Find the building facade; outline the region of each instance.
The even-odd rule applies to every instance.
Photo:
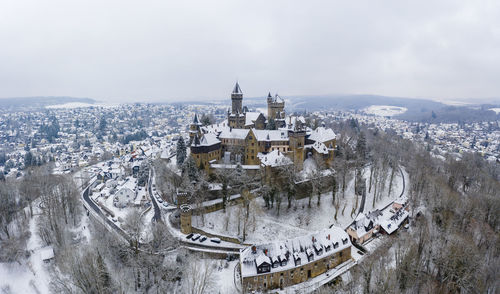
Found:
[[[333,227],[310,235],[298,237],[294,239],[274,243],[249,246],[240,253],[240,264],[242,280],[242,289],[244,293],[259,292],[264,292],[274,289],[279,289],[303,282],[322,274],[351,259],[351,243],[347,234],[341,228]]]

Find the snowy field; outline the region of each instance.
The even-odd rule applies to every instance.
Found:
[[[348,183],[344,198],[341,191],[337,192],[338,208],[337,219],[335,219],[336,208],[332,203],[332,192],[322,194],[320,206],[317,205],[317,195],[312,196],[311,208],[308,207],[308,198],[293,201],[291,209],[287,209],[287,198],[283,197],[279,217],[276,208],[270,209],[265,208],[263,197],[255,198],[251,203],[249,220],[247,224],[247,234],[245,243],[259,243],[292,238],[329,227],[333,225],[345,228],[350,225],[357,215],[361,202],[361,197],[358,198],[357,209],[353,210],[356,206],[356,198],[354,194],[354,179]],[[239,222],[240,215],[244,216],[244,211],[240,205],[227,207],[225,214],[222,210],[206,214],[203,220],[201,216],[193,216],[193,226],[198,227],[208,232],[235,237],[242,237],[243,221]],[[373,206],[374,190],[367,191],[364,212],[382,208],[400,196],[403,186],[403,180],[398,169],[394,176],[392,191],[388,195],[389,175],[387,177],[385,190],[381,191]],[[367,180],[368,186],[370,171],[369,167],[364,170],[364,176]]]
[[[37,232],[37,222],[38,216],[35,216],[30,222],[29,227],[31,235],[27,243],[27,249],[31,254],[29,258],[18,263],[0,263],[0,290],[3,293],[21,294],[28,293],[49,293],[49,285],[50,281],[49,268],[50,265],[46,264],[42,261],[41,254],[42,242]]]
[[[45,106],[46,109],[73,109],[77,108],[94,107],[101,107],[108,108],[118,106],[118,104],[94,104],[78,102],[72,102],[68,103],[60,104]]]
[[[500,113],[500,108],[492,108],[488,110],[494,111],[497,115],[498,114]]]
[[[381,105],[373,105],[363,109],[364,113],[371,114],[379,116],[393,116],[402,114],[406,112],[408,108],[395,106]]]
[[[219,292],[216,293],[227,294],[238,293],[238,292],[235,286],[234,279],[234,272],[235,268],[240,260],[236,260],[229,262],[225,260],[214,260],[213,262],[216,267],[213,275],[215,282],[215,287]],[[227,268],[225,266],[227,262]]]

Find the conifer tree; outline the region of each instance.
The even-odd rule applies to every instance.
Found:
[[[180,167],[184,162],[186,158],[186,145],[182,136],[180,138],[177,143],[177,166],[179,166]]]

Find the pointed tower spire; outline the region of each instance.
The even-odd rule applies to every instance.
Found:
[[[198,124],[199,122],[196,112],[194,118],[193,122],[194,124]]]
[[[242,94],[242,92],[238,82],[237,81],[235,85],[232,93],[235,94]]]

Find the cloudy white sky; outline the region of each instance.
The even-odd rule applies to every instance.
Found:
[[[228,97],[234,82],[238,79],[246,96],[259,96],[278,91],[281,95],[360,93],[396,96],[450,99],[469,97],[500,97],[500,1],[462,1],[458,0],[384,1],[259,1],[216,1],[40,0],[1,0],[0,5],[0,97],[35,96],[64,96],[89,97],[107,101],[164,101],[184,99],[208,99]]]

